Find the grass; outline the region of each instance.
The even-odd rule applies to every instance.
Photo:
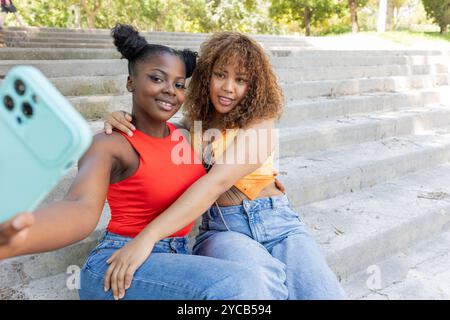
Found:
[[[430,40],[435,41],[450,42],[450,33],[446,35],[442,34],[438,32],[426,32],[404,31],[391,31],[380,34],[379,36],[384,39],[388,40],[405,45],[409,45],[419,40]]]

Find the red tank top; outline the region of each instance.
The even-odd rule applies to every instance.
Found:
[[[110,185],[108,191],[107,198],[111,211],[111,219],[107,228],[109,232],[124,236],[134,237],[138,234],[155,218],[167,208],[179,197],[197,180],[206,173],[201,163],[181,133],[171,123],[167,123],[170,133],[167,137],[157,138],[149,136],[140,131],[136,130],[132,138],[120,132],[130,143],[139,155],[140,161],[139,167],[135,173],[124,180]],[[181,148],[189,153],[190,163],[178,163],[171,158],[175,147],[177,151]],[[182,237],[188,234],[192,228],[193,222],[171,236],[172,237]],[[182,155],[185,160],[186,155]]]

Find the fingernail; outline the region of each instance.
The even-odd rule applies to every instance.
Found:
[[[118,297],[116,296],[114,296],[114,300],[118,300]]]
[[[104,287],[104,292],[107,292],[108,291],[107,287]]]
[[[123,299],[125,294],[123,292],[121,295],[120,293],[119,299]]]
[[[131,137],[134,135],[132,134],[134,133],[130,132],[127,134]]]
[[[135,132],[136,129],[133,125],[132,130],[134,130]]]

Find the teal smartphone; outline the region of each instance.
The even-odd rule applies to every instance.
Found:
[[[61,178],[84,153],[92,143],[92,134],[88,124],[84,119],[71,105],[67,100],[38,69],[30,66],[17,66],[10,70],[0,86],[0,223],[9,219],[19,212],[34,210],[45,197],[56,185]]]

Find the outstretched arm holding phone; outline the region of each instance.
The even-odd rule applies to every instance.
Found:
[[[100,217],[106,196],[108,186],[110,182],[111,171],[116,165],[114,158],[115,147],[114,142],[120,139],[117,135],[107,136],[101,134],[94,137],[94,142],[79,163],[79,172],[69,191],[63,200],[51,204],[37,210],[33,214],[27,213],[22,214],[0,225],[0,259],[16,256],[41,252],[58,249],[77,242],[87,237],[95,229]]]

